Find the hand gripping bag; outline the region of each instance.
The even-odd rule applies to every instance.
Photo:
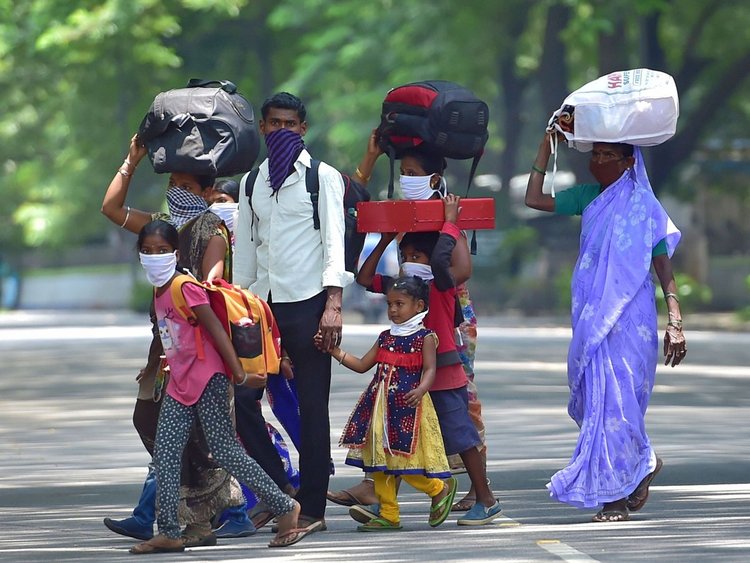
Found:
[[[593,142],[626,143],[639,146],[653,146],[661,143],[674,136],[679,112],[679,101],[675,82],[671,76],[662,72],[643,68],[613,72],[588,83],[569,95],[549,120],[548,129],[562,131],[570,146],[581,151],[589,151]]]
[[[155,171],[159,173],[176,172],[215,176],[232,176],[252,169],[259,152],[260,142],[252,105],[239,93],[233,82],[191,79],[186,88],[170,90],[157,95],[140,125],[138,133],[140,139],[146,146]]]

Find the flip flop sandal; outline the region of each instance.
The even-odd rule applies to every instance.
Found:
[[[328,500],[336,504],[343,506],[350,507],[358,504],[362,504],[360,500],[347,490],[343,490],[336,493],[328,492],[326,496]],[[334,495],[343,495],[347,498],[338,497]]]
[[[349,490],[346,489],[336,492],[327,491],[326,498],[336,504],[349,507],[356,505],[363,505],[374,504],[377,500],[372,503],[368,503]],[[375,498],[374,490],[374,486],[369,486],[369,492],[365,492],[365,496],[369,495]],[[353,489],[359,487],[364,481],[350,488]]]
[[[395,531],[402,530],[400,523],[394,523],[382,518],[376,518],[357,527],[357,530],[363,532],[372,532]]]
[[[428,522],[431,527],[436,527],[441,525],[447,518],[451,510],[453,501],[455,498],[458,483],[455,477],[450,477],[445,484],[448,486],[448,494],[444,497],[434,506],[430,509],[430,516],[437,514],[434,518],[431,517]]]
[[[632,494],[628,497],[627,506],[630,511],[635,512],[640,510],[644,506],[648,499],[650,485],[655,477],[659,472],[663,465],[662,459],[657,457],[655,469],[648,475],[644,478]]]
[[[139,555],[144,555],[158,553],[169,553],[182,552],[186,549],[184,543],[178,546],[171,547],[154,545],[150,540],[133,546],[129,549],[129,553]]]
[[[270,511],[261,511],[250,517],[255,529],[260,529],[265,526],[275,518],[275,514]]]
[[[295,528],[275,537],[268,545],[269,548],[282,548],[294,545],[310,534],[318,530],[324,522],[321,521],[316,521],[304,528]]]
[[[324,519],[317,519],[303,515],[298,516],[298,524],[308,527],[314,523],[319,523],[321,526],[316,530],[323,531],[327,530],[327,526]],[[274,533],[278,533],[278,524],[274,524],[270,530]]]
[[[476,502],[476,498],[472,497],[465,497],[452,505],[451,511],[460,512],[465,512],[471,509]]]
[[[614,522],[625,521],[629,520],[629,513],[627,509],[625,510],[617,510],[601,511],[596,514],[592,519],[593,522]]]
[[[379,517],[379,505],[371,505],[367,506],[357,505],[353,505],[349,510],[350,517],[361,524],[365,524],[370,521]]]

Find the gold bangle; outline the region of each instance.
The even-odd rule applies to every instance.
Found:
[[[130,206],[127,206],[127,210],[125,218],[123,222],[120,226],[120,228],[124,228],[129,218],[131,210]]]
[[[358,166],[355,171],[355,175],[356,175],[365,182],[367,182],[370,180],[371,176],[365,176],[362,172]]]

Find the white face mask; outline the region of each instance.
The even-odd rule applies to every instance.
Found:
[[[208,209],[222,219],[231,233],[234,233],[234,227],[238,213],[238,203],[226,202],[214,203]]]
[[[176,274],[177,257],[176,252],[165,254],[149,254],[139,253],[140,261],[143,268],[144,268],[147,280],[155,287],[162,287]]]
[[[418,314],[401,324],[391,323],[390,333],[394,336],[407,336],[412,334],[423,328],[423,321],[427,314],[427,310]]]
[[[430,265],[412,262],[404,262],[401,266],[402,275],[407,276],[415,276],[420,278],[425,281],[431,281],[434,277]]]
[[[432,188],[430,182],[433,175],[425,176],[409,176],[401,175],[399,180],[401,189],[404,199],[409,200],[426,200],[431,199],[437,192],[442,198],[445,190],[445,182],[441,177],[440,186],[437,190]]]

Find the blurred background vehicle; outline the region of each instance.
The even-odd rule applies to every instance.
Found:
[[[344,290],[343,306],[345,311],[355,311],[361,314],[364,322],[369,324],[380,323],[387,323],[387,315],[385,307],[385,295],[370,292],[355,282]],[[383,275],[396,276],[399,272],[399,258],[397,240],[389,244],[380,260],[376,272]],[[359,267],[366,260],[380,239],[380,233],[368,233],[365,242],[359,261]]]

